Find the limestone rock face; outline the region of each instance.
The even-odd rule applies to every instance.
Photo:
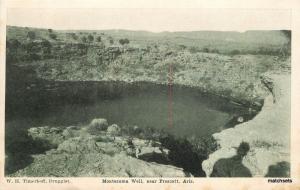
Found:
[[[32,137],[34,141],[35,140],[39,140],[48,141],[51,145],[56,146],[62,142],[64,141],[64,137],[62,134],[62,129],[61,129],[54,127],[51,128],[47,126],[43,127],[30,128],[28,131],[28,135]]]
[[[106,154],[98,153],[84,153],[86,154],[76,153],[72,154],[68,153],[61,153],[59,154],[54,152],[46,155],[41,155],[35,156],[34,161],[32,164],[25,168],[16,172],[13,176],[43,177],[47,176],[64,177],[76,176],[87,177],[185,177],[190,175],[186,173],[183,170],[183,169],[172,166],[153,163],[148,163],[139,159],[122,154],[119,154],[112,156]]]
[[[218,160],[226,158],[227,159],[237,155],[236,149],[242,142],[246,142],[250,145],[250,150],[247,155],[243,158],[242,162],[250,171],[252,175],[256,177],[263,176],[267,176],[271,173],[274,173],[272,168],[277,168],[272,166],[288,166],[290,161],[290,97],[291,93],[290,84],[290,74],[282,75],[269,74],[264,80],[267,87],[270,91],[270,95],[265,98],[264,105],[260,113],[252,120],[238,125],[233,128],[226,129],[219,133],[214,134],[213,136],[220,145],[220,149],[209,155],[209,158],[202,163],[203,169],[209,177],[212,172],[214,165]],[[289,168],[285,167],[283,173],[289,173]],[[276,176],[279,177],[287,177],[285,176]]]
[[[153,161],[152,156],[160,155],[162,157],[166,156],[169,150],[162,150],[159,146],[154,147],[152,144],[145,140],[134,138],[128,143],[128,137],[124,136],[116,136],[112,137],[120,132],[120,127],[114,124],[107,128],[107,121],[104,119],[97,119],[92,121],[90,125],[81,128],[75,127],[68,127],[64,130],[55,128],[45,127],[29,129],[28,133],[35,138],[46,138],[49,142],[57,144],[57,148],[49,150],[43,154],[32,155],[33,159],[32,163],[20,170],[10,175],[11,176],[49,177],[74,177],[78,176],[85,177],[147,177],[184,177],[191,175],[183,171],[184,170],[167,164],[158,164],[154,162],[147,162],[148,159]],[[96,131],[88,132],[91,126],[101,129],[101,133],[95,135]],[[137,150],[139,150],[139,155],[136,155]],[[108,131],[103,131],[105,127]]]

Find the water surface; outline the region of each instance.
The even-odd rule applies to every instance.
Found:
[[[161,85],[143,82],[130,84],[119,82],[37,82],[15,87],[8,88],[6,96],[6,125],[12,124],[18,128],[23,128],[43,126],[53,126],[64,127],[72,125],[81,125],[88,124],[93,118],[106,118],[110,124],[116,123],[121,126],[127,125],[143,127],[150,127],[164,129],[177,136],[206,136],[222,130],[232,117],[241,114],[246,113],[248,109],[233,104],[229,100],[215,96],[203,93],[197,89],[174,85],[171,89],[169,85]]]

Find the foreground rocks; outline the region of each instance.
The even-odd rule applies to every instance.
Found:
[[[248,143],[250,147],[249,151],[242,161],[242,164],[250,170],[252,176],[258,177],[260,176],[285,177],[289,176],[290,148],[290,101],[291,97],[290,80],[290,74],[281,75],[269,74],[262,77],[263,82],[270,91],[270,95],[265,98],[264,105],[260,113],[252,120],[241,124],[213,135],[220,145],[220,149],[208,156],[210,157],[201,164],[208,177],[212,174],[215,163],[220,160],[229,159],[233,158],[237,153],[237,147],[243,142]]]
[[[95,177],[99,176],[106,177],[183,177],[191,175],[179,168],[169,165],[158,164],[153,162],[147,162],[137,158],[145,156],[151,156],[151,154],[160,154],[162,157],[167,156],[168,150],[161,148],[159,142],[155,143],[140,139],[124,136],[120,136],[120,127],[115,124],[108,126],[106,119],[94,119],[88,126],[76,127],[69,127],[65,129],[47,127],[29,128],[28,135],[37,140],[43,139],[50,143],[51,147],[56,147],[45,152],[44,154],[32,155],[33,159],[32,163],[26,167],[10,175],[11,176],[30,176],[34,177],[51,176],[58,177],[83,176],[90,176]],[[100,128],[95,136],[95,128]]]

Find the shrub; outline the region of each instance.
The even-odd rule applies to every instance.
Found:
[[[51,48],[51,43],[47,40],[43,39],[43,41],[41,43],[42,47]]]
[[[120,39],[119,42],[121,45],[129,44],[129,40],[126,38],[122,39]]]
[[[71,33],[71,35],[72,39],[77,40],[78,40],[78,36],[74,33]]]
[[[193,146],[193,150],[196,151],[199,156],[205,159],[207,159],[209,154],[210,154],[216,151],[219,147],[219,145],[216,140],[212,137],[206,137],[202,138],[192,137],[193,138],[189,138],[188,140],[191,144]]]
[[[114,41],[112,37],[110,36],[109,35],[108,40],[111,45],[114,44]]]
[[[81,39],[82,42],[85,43],[87,42],[87,37],[86,36],[82,36]]]
[[[36,36],[35,32],[31,31],[28,31],[27,36],[30,40],[34,40],[36,37]]]
[[[202,49],[202,52],[209,53],[210,52],[209,48],[206,47]]]
[[[53,33],[50,33],[49,36],[51,39],[56,40],[57,39],[57,35]]]
[[[51,47],[52,47],[51,43],[47,40],[43,40],[41,44],[42,46],[42,51],[44,58],[49,58],[51,53]]]
[[[94,41],[94,36],[90,34],[89,34],[87,38],[88,42],[90,43]]]
[[[101,40],[101,36],[98,36],[96,39],[97,42],[101,42],[102,38]]]
[[[232,50],[232,52],[231,50],[229,54],[232,55],[237,55],[241,53],[239,50]]]

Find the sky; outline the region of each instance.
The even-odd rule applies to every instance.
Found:
[[[80,4],[76,4],[77,0],[74,0],[74,5],[70,5],[49,3],[40,4],[28,3],[23,5],[19,3],[8,6],[7,13],[7,25],[60,29],[116,29],[143,30],[155,32],[168,31],[187,31],[210,30],[238,31],[253,30],[290,29],[290,18],[291,14],[288,9],[236,9],[228,8],[224,9],[216,8],[203,8],[191,7],[181,8],[173,4],[171,8],[160,6],[148,8],[152,6],[138,8],[135,6],[125,6],[124,3],[120,6],[115,5],[105,6],[97,6],[97,3],[86,6]]]

